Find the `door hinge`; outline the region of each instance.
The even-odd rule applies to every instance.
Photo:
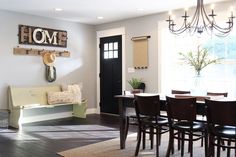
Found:
[[[99,44],[99,48],[101,48],[101,44]]]

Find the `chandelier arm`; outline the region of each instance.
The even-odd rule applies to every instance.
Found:
[[[232,28],[232,26],[230,30],[230,28],[222,28],[216,25],[215,25],[213,26],[215,30],[216,30],[221,34],[226,34],[230,33],[230,32]]]
[[[183,23],[181,27],[178,29],[174,29],[174,28],[170,30],[171,32],[177,35],[183,33],[185,30],[186,32],[185,23]]]
[[[170,29],[171,33],[176,34],[180,34],[184,32],[184,30],[185,32],[187,28],[185,27],[186,23],[184,19],[182,26],[180,28],[176,29],[174,29],[175,24],[176,25],[173,20],[168,20],[170,21],[166,20],[169,22],[169,31]]]
[[[233,25],[233,21],[229,21],[232,23],[229,23],[229,27],[225,27],[225,28],[219,26],[215,23],[214,22],[213,28],[218,31],[219,34],[227,34],[227,35],[232,31]]]
[[[190,34],[194,34],[197,30],[196,26],[198,25],[199,21],[199,17],[200,13],[199,10],[201,3],[200,5],[200,0],[198,0],[197,3],[197,7],[194,14],[192,19],[190,23],[189,24]]]
[[[218,24],[217,26],[217,24],[214,17],[215,16],[217,15],[213,15],[213,11],[212,14],[212,20],[210,20],[210,19],[206,12],[204,7],[202,7],[202,16],[204,27],[207,32],[209,32],[209,30],[212,32],[214,28],[217,32],[216,35],[219,36],[223,36],[225,34],[229,34],[233,26],[233,22],[233,21],[231,21],[232,23],[229,24],[229,27],[224,28],[219,26]],[[207,21],[207,22],[206,24],[205,17]]]
[[[214,22],[214,18],[213,16],[212,20],[210,20],[206,13],[205,9],[202,5],[201,12],[201,14],[203,26],[201,27],[203,27],[202,30],[204,32],[208,32],[206,33],[211,34],[213,30],[213,26],[212,28]]]

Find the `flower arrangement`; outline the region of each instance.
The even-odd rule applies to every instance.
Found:
[[[200,75],[201,70],[205,68],[206,67],[211,64],[215,64],[219,63],[222,58],[216,58],[209,55],[209,50],[205,48],[200,48],[200,46],[198,46],[198,48],[197,52],[190,51],[186,53],[184,53],[180,52],[179,55],[183,57],[182,59],[184,60],[186,64],[188,64],[193,67],[196,72],[197,75]]]

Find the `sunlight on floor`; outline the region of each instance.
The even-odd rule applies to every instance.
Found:
[[[66,125],[46,126],[42,126],[38,125],[36,126],[25,126],[20,130],[4,129],[0,130],[1,134],[1,136],[12,140],[38,140],[41,138],[51,139],[56,140],[61,140],[72,139],[77,140],[75,139],[94,141],[110,139],[119,137],[119,131],[116,129],[109,127],[102,126],[98,125]]]

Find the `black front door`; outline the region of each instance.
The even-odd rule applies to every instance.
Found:
[[[115,36],[100,38],[100,106],[101,112],[107,113],[118,114],[118,103],[117,99],[114,98],[114,95],[117,95],[122,94],[122,37],[120,34],[119,36]]]

